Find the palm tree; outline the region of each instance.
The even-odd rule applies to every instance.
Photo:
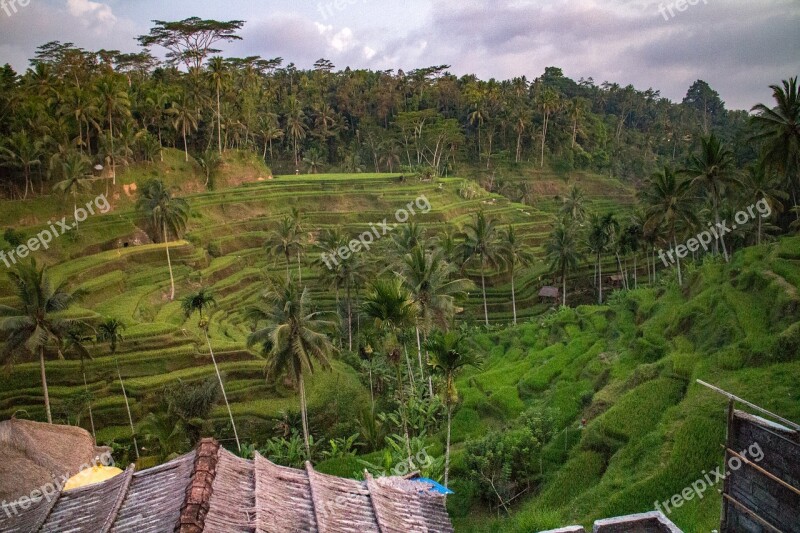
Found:
[[[73,214],[75,227],[78,228],[77,205],[77,196],[79,191],[85,191],[91,189],[91,181],[87,179],[88,167],[86,157],[76,152],[69,152],[61,165],[61,176],[63,179],[55,184],[53,188],[55,191],[59,191],[66,195],[69,194],[73,197]]]
[[[208,63],[208,69],[211,80],[216,92],[216,110],[217,120],[218,146],[219,154],[222,154],[221,118],[221,93],[223,85],[226,83],[228,76],[228,69],[225,60],[219,56],[211,57]]]
[[[582,222],[586,216],[585,198],[581,189],[575,184],[571,189],[568,196],[563,199],[563,204],[561,208],[561,212],[562,216],[567,217],[577,223]]]
[[[45,366],[45,351],[48,345],[59,341],[74,322],[60,317],[59,313],[67,310],[83,296],[82,291],[68,292],[64,283],[53,286],[43,266],[40,270],[33,258],[29,263],[20,263],[15,270],[9,272],[9,278],[15,290],[17,301],[15,306],[0,305],[0,331],[5,335],[5,342],[0,353],[0,357],[8,366],[12,366],[16,360],[24,355],[38,356],[47,421],[52,424],[52,418]]]
[[[113,120],[115,115],[121,115],[126,117],[131,115],[130,110],[131,105],[127,90],[118,77],[110,76],[101,80],[96,87],[100,111],[106,118],[110,138],[112,143],[111,150],[113,154],[113,141],[114,137]],[[112,172],[113,184],[116,184],[115,163],[115,158],[112,157],[111,161],[112,165]]]
[[[576,147],[575,146],[578,132],[580,128],[580,122],[582,118],[589,109],[589,101],[582,97],[573,97],[568,103],[567,108],[569,116],[573,123],[572,142],[572,148]]]
[[[196,312],[200,313],[198,326],[203,331],[211,357],[226,407],[228,411],[235,438],[237,448],[241,453],[241,447],[232,413],[223,382],[214,354],[208,333],[209,321],[203,315],[204,311],[216,306],[216,301],[211,293],[207,292],[205,288],[201,288],[198,292],[186,296],[182,302],[182,309],[187,319]]]
[[[139,459],[139,452],[135,426],[134,425],[128,397],[124,383],[122,378],[118,359],[116,353],[118,347],[118,343],[124,340],[123,331],[126,327],[124,323],[117,319],[113,318],[109,318],[99,325],[97,339],[100,342],[108,342],[111,354],[115,360],[115,364],[126,407],[132,438],[137,459]]]
[[[286,278],[288,283],[290,276],[290,257],[297,249],[299,254],[298,237],[295,231],[295,225],[291,217],[285,216],[281,221],[277,227],[270,232],[264,244],[265,249],[267,253],[277,256],[281,255],[285,258],[286,264]]]
[[[183,97],[171,103],[171,107],[166,111],[168,115],[173,116],[173,126],[176,131],[182,134],[185,154],[185,161],[188,162],[189,158],[187,138],[187,134],[197,129],[199,120],[197,111],[195,106],[189,101],[188,97],[184,95]]]
[[[533,263],[534,259],[534,255],[524,243],[518,238],[513,225],[509,225],[507,230],[502,233],[502,252],[505,257],[504,260],[509,267],[509,272],[511,279],[511,287],[513,318],[513,324],[517,325],[517,316],[515,290],[515,272],[518,265],[524,267]]]
[[[561,221],[554,229],[546,246],[547,258],[551,261],[550,269],[559,272],[562,280],[562,305],[566,307],[566,279],[568,272],[576,269],[578,265],[580,258],[575,237],[573,230]]]
[[[665,167],[662,171],[653,175],[640,193],[641,199],[647,207],[645,212],[647,217],[645,225],[645,232],[656,226],[665,225],[669,244],[677,248],[677,229],[680,224],[690,225],[696,222],[695,208],[689,196],[691,188],[691,181],[679,179],[669,167]],[[682,275],[680,257],[677,257],[678,275],[679,285],[682,285]]]
[[[448,487],[450,458],[451,436],[451,424],[453,407],[458,402],[458,393],[455,382],[455,377],[459,370],[467,366],[480,367],[480,361],[467,349],[463,338],[454,332],[442,333],[437,332],[426,341],[426,348],[430,355],[429,365],[437,372],[444,376],[445,382],[444,398],[447,411],[447,430],[444,477],[444,486]]]
[[[552,113],[557,110],[560,103],[559,94],[554,90],[550,88],[544,88],[537,97],[538,105],[542,114],[543,119],[541,149],[541,158],[540,167],[544,167],[544,155],[546,140],[549,124],[549,120]]]
[[[296,207],[292,207],[289,217],[292,225],[292,228],[296,237],[296,250],[298,269],[298,281],[302,283],[301,253],[303,253],[304,245],[304,237],[303,219],[302,214]]]
[[[305,138],[307,129],[305,122],[306,117],[301,105],[294,96],[290,96],[288,103],[288,111],[286,119],[287,123],[287,130],[293,141],[294,151],[295,167],[299,169],[299,157],[298,142]]]
[[[715,224],[720,225],[720,213],[722,197],[728,187],[742,185],[735,174],[735,160],[733,152],[724,146],[713,133],[707,138],[701,139],[701,154],[692,156],[687,167],[683,172],[689,175],[692,186],[704,191],[710,199],[712,204],[712,214]],[[720,238],[715,241],[715,249],[717,254],[721,241],[725,262],[730,261],[725,243],[724,236],[720,235]]]
[[[177,239],[185,229],[186,224],[189,214],[189,204],[183,199],[172,195],[163,182],[157,179],[153,179],[146,182],[141,188],[136,207],[142,217],[150,222],[155,242],[163,237],[167,258],[171,284],[170,302],[175,299],[175,285],[169,249],[169,237],[173,236]]]
[[[80,359],[81,371],[88,402],[88,410],[92,435],[96,442],[96,434],[93,416],[92,405],[92,396],[88,388],[88,384],[86,376],[85,361],[93,359],[86,346],[86,344],[92,340],[92,337],[85,334],[84,330],[88,325],[79,323],[68,329],[62,339],[62,345],[61,349],[64,354],[73,353],[77,355]]]
[[[306,288],[301,291],[290,281],[284,282],[278,281],[264,295],[266,307],[253,307],[248,310],[249,317],[257,323],[266,322],[264,327],[253,332],[248,339],[248,346],[261,344],[267,360],[267,375],[272,378],[286,370],[299,388],[302,419],[306,455],[310,460],[310,445],[304,376],[306,372],[313,374],[316,363],[326,370],[331,368],[330,359],[335,349],[325,331],[332,329],[335,324],[323,319],[323,312],[310,311],[311,305],[310,297]]]
[[[25,184],[23,199],[27,199],[29,191],[33,193],[33,185],[31,179],[31,173],[32,167],[41,165],[41,161],[43,142],[31,139],[27,132],[23,131],[14,133],[8,138],[4,146],[0,143],[0,156],[5,161],[4,166],[9,166],[17,168],[22,171]]]
[[[785,174],[788,180],[792,193],[794,204],[798,204],[797,192],[800,187],[800,91],[798,90],[797,77],[782,81],[782,87],[775,85],[771,86],[776,105],[773,109],[763,104],[758,104],[751,109],[754,113],[752,120],[759,131],[753,138],[763,143],[762,159],[769,168]],[[800,220],[800,211],[797,218]]]
[[[321,151],[316,148],[311,148],[304,153],[303,162],[307,165],[309,170],[311,174],[317,174],[319,170],[322,166],[324,162],[324,156]]]
[[[587,242],[589,251],[596,257],[595,272],[595,281],[599,291],[598,300],[598,304],[602,304],[603,296],[602,256],[605,252],[609,243],[608,221],[608,217],[602,217],[595,213],[590,216]]]
[[[485,324],[489,326],[488,311],[485,283],[485,268],[490,266],[496,269],[502,261],[499,233],[493,220],[487,218],[482,211],[476,215],[475,222],[467,225],[464,229],[464,240],[462,246],[465,263],[475,260],[479,263],[481,279]]]
[[[208,188],[213,188],[213,184],[212,180],[222,163],[222,160],[219,154],[210,149],[199,155],[195,158],[205,176],[205,181],[204,185]],[[212,187],[209,187],[209,183],[212,183]]]
[[[390,334],[395,335],[404,328],[409,328],[415,324],[419,311],[419,307],[408,290],[403,285],[401,280],[397,277],[390,279],[379,279],[370,284],[361,306],[361,311],[372,323],[373,328],[385,335]],[[407,364],[409,371],[409,377],[413,380],[410,361],[407,356]]]
[[[773,213],[782,213],[784,206],[781,200],[787,200],[789,196],[786,192],[781,189],[780,179],[774,174],[769,172],[764,165],[754,164],[749,167],[742,181],[742,190],[746,191],[744,199],[755,204],[760,201],[766,201]],[[761,244],[762,236],[762,217],[758,216],[757,246]]]
[[[453,279],[457,269],[445,260],[442,249],[430,250],[417,246],[404,256],[395,268],[395,273],[403,282],[412,295],[418,307],[418,316],[415,328],[418,352],[418,360],[422,381],[425,375],[422,357],[422,343],[420,337],[421,330],[427,338],[427,333],[433,325],[445,330],[449,329],[454,315],[461,310],[455,306],[455,298],[463,296],[475,285],[467,279]],[[429,394],[433,396],[432,380],[429,375]]]

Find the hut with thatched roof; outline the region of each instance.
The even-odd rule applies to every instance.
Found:
[[[29,494],[32,490],[62,478],[69,478],[88,465],[97,464],[98,458],[111,452],[108,447],[96,447],[92,436],[85,430],[78,427],[48,424],[26,420],[13,419],[0,422],[0,501],[12,501]]]
[[[132,467],[116,477],[101,483],[59,493],[51,498],[43,498],[24,512],[8,517],[0,512],[0,531],[9,532],[68,531],[77,533],[136,532],[177,532],[186,533],[239,531],[264,533],[305,532],[334,533],[380,533],[453,532],[443,497],[424,482],[399,477],[373,478],[369,476],[363,481],[335,477],[315,471],[308,462],[303,470],[277,466],[256,453],[255,460],[242,459],[230,453],[212,439],[203,439],[194,451],[155,468],[134,472]]]

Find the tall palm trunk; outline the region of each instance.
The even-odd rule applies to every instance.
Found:
[[[603,289],[602,266],[602,257],[600,253],[598,253],[598,270],[599,274],[598,278],[599,290],[599,304],[602,304],[603,298]]]
[[[514,273],[512,268],[511,273],[511,290],[512,302],[513,320],[513,324],[517,326],[517,314],[516,307],[515,290],[515,286]]]
[[[40,347],[40,369],[43,392],[44,397],[46,414],[48,423],[52,425],[52,419],[49,395],[45,367],[44,351],[44,347]]]
[[[482,288],[483,302],[485,317],[485,325],[487,326],[489,325],[488,312],[488,308],[486,295],[485,282],[485,277],[483,269],[483,265],[481,268],[481,276]]]
[[[348,347],[349,351],[352,351],[352,309],[351,292],[350,285],[349,281],[346,288],[347,300],[348,322]]]
[[[404,352],[407,364],[408,373],[409,377],[409,381],[412,393],[416,394],[415,389],[415,381],[411,361],[408,352],[407,345],[404,341],[403,346]]]
[[[116,367],[125,403],[131,431],[132,438],[134,445],[137,460],[140,458],[137,440],[136,438],[135,429],[133,421],[128,398],[118,363],[118,359],[115,358]]]
[[[169,249],[169,243],[167,237],[166,225],[164,222],[163,227],[164,242],[167,258],[170,277],[171,290],[170,297],[170,301],[173,301],[175,297],[175,287],[173,271],[171,263],[171,259]]]
[[[449,473],[450,459],[451,437],[451,428],[452,408],[452,404],[448,399],[447,414],[447,429],[446,446],[445,459],[444,480],[444,484],[445,488],[448,488]]]
[[[304,441],[306,452],[306,456],[307,460],[310,460],[310,442],[307,415],[306,396],[305,394],[304,377],[301,370],[298,381],[300,390],[301,410],[301,414],[304,437]]]
[[[566,270],[562,268],[562,306],[566,307]]]
[[[218,83],[217,85],[216,90],[217,104],[217,116],[218,128],[217,126],[218,132],[218,147],[220,155],[222,154],[222,148],[221,125],[221,115],[220,92],[220,88]]]
[[[96,434],[91,403],[89,400],[88,411],[89,411],[90,423],[93,438],[96,445]],[[83,378],[86,392],[88,398],[89,392],[85,371],[83,373]]]
[[[676,254],[676,258],[678,270],[678,274],[679,286],[682,286],[683,283],[681,265],[680,258],[681,257]],[[676,250],[678,245],[677,241],[677,237],[675,236],[674,235],[673,239],[675,246]]]
[[[185,158],[185,162],[189,162],[188,147],[186,133],[186,128],[185,121],[182,126],[182,133],[184,144]]]
[[[231,422],[238,451],[241,452],[241,447],[232,413],[225,389],[217,363],[213,351],[208,334],[207,328],[204,328],[204,333],[215,370],[223,397],[229,416]]]

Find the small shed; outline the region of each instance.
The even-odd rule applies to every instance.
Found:
[[[539,297],[543,299],[549,299],[558,300],[560,297],[560,292],[559,288],[552,286],[544,286],[539,292]]]

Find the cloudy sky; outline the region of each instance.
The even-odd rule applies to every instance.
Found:
[[[306,68],[322,57],[332,60],[338,68],[410,69],[448,63],[455,75],[474,73],[483,78],[538,77],[546,66],[559,66],[573,79],[592,77],[598,84],[606,80],[643,89],[652,87],[673,100],[680,100],[693,80],[704,79],[721,94],[729,108],[748,109],[756,103],[771,100],[769,85],[800,73],[800,0],[293,0],[0,0],[0,63],[8,62],[23,71],[37,46],[51,40],[69,41],[87,49],[137,50],[134,38],[149,31],[151,20],[177,20],[189,17],[247,20],[240,42],[223,46],[226,55],[280,57]]]

